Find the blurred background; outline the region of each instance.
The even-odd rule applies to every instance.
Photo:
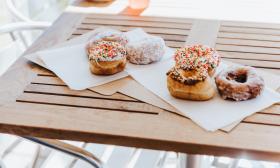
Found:
[[[7,69],[20,55],[27,47],[33,43],[38,36],[42,33],[44,29],[51,25],[67,6],[71,4],[73,0],[0,0],[0,27],[12,23],[16,22],[20,19],[11,14],[10,2],[19,13],[26,19],[38,22],[44,26],[39,30],[25,31],[24,32],[12,34],[22,41],[14,42],[9,33],[4,34],[0,34],[0,75],[4,73]],[[184,0],[189,4],[186,10],[186,15],[190,18],[216,19],[258,22],[280,23],[280,12],[279,8],[280,4],[280,0]],[[15,136],[0,134],[0,168],[37,168],[41,167],[46,168],[59,168],[82,167],[77,165],[77,160],[69,156],[21,139]],[[204,167],[233,168],[280,168],[280,164],[276,163],[259,161],[251,161],[244,159],[237,160],[225,157],[216,158],[212,156],[206,156],[202,159]],[[90,146],[89,150],[94,146],[95,152],[102,149],[102,158],[112,165],[112,168],[118,168],[116,163],[123,159],[127,153],[133,149],[121,147],[110,146],[95,144],[87,144],[80,142],[73,142],[67,141],[67,142],[80,147]],[[171,152],[161,152],[158,156],[157,166],[167,168],[179,168],[179,163],[178,154]],[[151,6],[154,1],[150,0]],[[176,1],[172,4],[176,6]],[[86,167],[84,163],[82,168]],[[114,154],[114,150],[118,152]]]

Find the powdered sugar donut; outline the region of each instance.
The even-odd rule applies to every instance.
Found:
[[[153,36],[149,36],[139,41],[131,42],[126,45],[127,54],[127,58],[129,61],[130,62],[134,64],[147,64],[158,61],[161,59],[165,52],[165,43],[163,39],[159,37]]]
[[[264,81],[256,72],[254,68],[246,66],[232,66],[227,69],[222,71],[217,75],[215,79],[218,90],[223,99],[232,99],[236,101],[240,101],[254,98],[258,96],[262,91],[264,87]]]

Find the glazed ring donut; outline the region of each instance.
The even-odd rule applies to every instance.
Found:
[[[219,92],[223,99],[231,99],[237,101],[241,101],[251,99],[256,97],[261,94],[262,91],[264,87],[264,82],[263,78],[259,76],[256,72],[254,68],[246,66],[232,66],[234,67],[230,67],[227,69],[222,71],[215,77],[215,81]]]

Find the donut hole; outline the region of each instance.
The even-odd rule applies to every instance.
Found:
[[[195,76],[197,73],[195,70],[184,70],[180,69],[179,71],[181,75],[187,78]]]
[[[232,72],[228,73],[227,78],[226,76],[227,80],[233,80],[239,83],[245,83],[247,80],[247,73],[245,72],[239,72],[235,73]]]

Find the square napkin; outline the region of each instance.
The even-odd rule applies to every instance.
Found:
[[[90,72],[88,56],[87,56],[85,48],[85,44],[76,45],[59,48],[54,49],[46,51],[39,52],[37,53],[49,69],[51,70],[68,85],[71,89],[78,90],[82,90],[87,88],[104,84],[124,77],[129,75],[124,71],[113,75],[105,76],[101,76],[95,75]]]
[[[239,121],[252,114],[272,105],[273,104],[280,101],[280,95],[271,89],[266,87],[261,95],[254,99],[243,101],[238,102],[234,101],[223,100],[217,92],[214,98],[210,100],[206,101],[192,101],[177,99],[171,96],[167,88],[167,81],[166,72],[174,65],[173,60],[169,59],[153,66],[147,67],[149,68],[133,71],[129,71],[129,74],[138,82],[181,112],[203,128],[209,131],[215,131],[222,128]],[[224,64],[220,67],[228,66]]]
[[[98,31],[104,30],[105,29],[109,29],[106,27],[101,27],[94,30],[77,37],[67,41],[60,43],[45,50],[41,50],[40,52],[45,51],[47,51],[51,49],[59,48],[69,46],[78,45],[84,43],[84,44]],[[112,82],[109,83],[97,86],[91,87],[88,89],[97,92],[104,95],[111,95],[117,92],[119,85],[115,85],[111,84]],[[45,65],[45,64],[39,57],[38,52],[36,52],[23,56],[30,61],[39,65],[47,69],[49,68]],[[120,81],[123,79],[120,79],[116,81]],[[115,80],[114,83],[116,83]]]

